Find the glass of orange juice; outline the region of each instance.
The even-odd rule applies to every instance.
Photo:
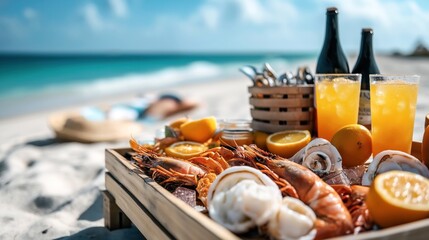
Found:
[[[373,156],[384,150],[399,150],[407,153],[411,152],[416,106],[420,76],[415,75],[407,76],[379,75],[370,75],[370,86],[371,112],[373,147]]]
[[[356,124],[358,119],[358,114],[361,78],[361,74],[315,74],[315,87],[317,119],[317,125],[318,137],[323,138],[330,141],[335,133],[344,126],[350,124]]]

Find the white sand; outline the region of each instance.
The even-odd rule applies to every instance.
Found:
[[[98,239],[140,239],[141,235],[134,227],[129,229],[109,231],[103,227],[104,223],[100,190],[104,189],[104,148],[127,147],[127,142],[84,144],[71,142],[61,143],[54,140],[54,136],[47,124],[47,119],[51,112],[42,112],[32,115],[0,120],[0,239],[51,239],[55,238]],[[201,106],[188,114],[192,119],[211,115],[221,118],[239,118],[250,119],[247,88],[250,83],[244,76],[239,79],[212,82],[159,90],[159,92],[173,92],[196,99],[201,102]],[[385,73],[418,74],[422,76],[420,87],[416,118],[414,140],[421,140],[423,132],[424,115],[429,113],[429,59],[406,59],[378,57],[379,69]],[[164,121],[144,125],[145,129],[144,133],[133,133],[134,136],[141,139],[153,137],[156,130],[171,120],[181,116],[177,115]],[[90,104],[109,103],[123,101],[123,96]]]

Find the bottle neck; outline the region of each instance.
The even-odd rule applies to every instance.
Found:
[[[339,33],[338,16],[338,12],[336,8],[328,8],[326,14],[326,24],[325,37],[322,49],[319,56],[316,68],[316,73],[349,73],[349,68],[348,64],[347,59],[342,49],[340,42]]]
[[[362,32],[360,51],[354,68],[352,72],[355,73],[361,73],[362,75],[361,85],[361,89],[366,90],[370,90],[370,85],[369,74],[376,74],[380,73],[374,57],[373,44],[372,45],[373,34],[372,30],[368,30],[364,29]]]
[[[364,58],[367,59],[372,59],[374,56],[373,52],[373,48],[372,44],[373,34],[370,32],[363,32],[362,34],[361,45],[360,47],[361,49],[358,59]]]
[[[327,14],[326,21],[326,25],[325,40],[325,44],[330,43],[328,44],[337,43],[339,38],[338,29],[338,20],[337,15],[339,14],[332,12],[328,12]]]

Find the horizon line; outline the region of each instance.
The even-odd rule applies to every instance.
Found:
[[[188,52],[182,51],[150,51],[146,52],[140,51],[81,51],[23,51],[4,51],[0,50],[0,56],[202,56],[207,55],[216,56],[226,56],[230,55],[241,56],[269,55],[318,55],[321,51],[251,51],[253,52],[247,51],[192,51]],[[393,50],[387,51],[380,51],[375,55],[389,55],[401,53],[406,55],[403,51]],[[348,55],[356,55],[360,52],[353,51],[349,51],[345,53]]]

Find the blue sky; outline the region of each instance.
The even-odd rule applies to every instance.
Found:
[[[377,51],[389,51],[393,50],[410,51],[419,39],[429,46],[429,1],[422,0],[273,0],[106,0],[0,0],[0,51],[81,52],[238,52],[318,52],[323,42],[325,26],[325,8],[336,5],[340,13],[339,18],[341,41],[344,49],[349,52],[356,52],[359,48],[361,27],[372,27],[375,33],[374,46]]]

